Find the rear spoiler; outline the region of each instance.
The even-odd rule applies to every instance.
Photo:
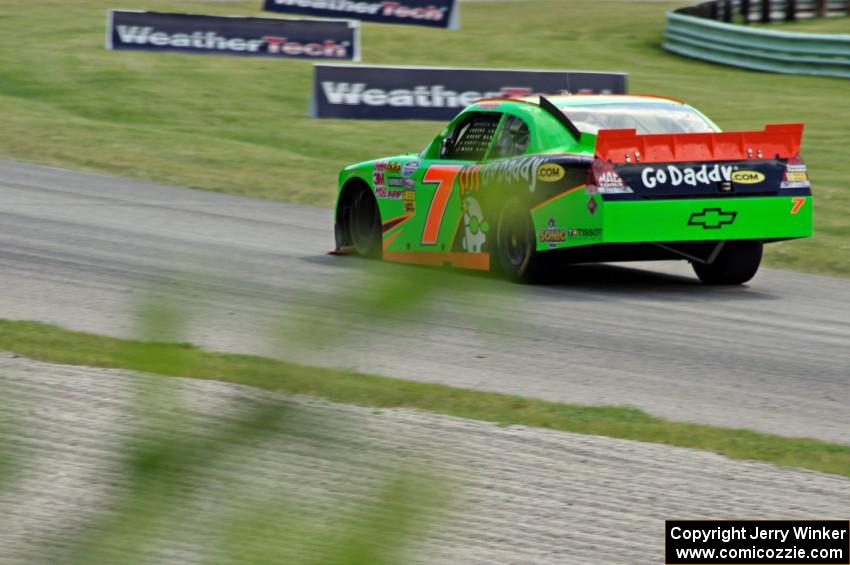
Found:
[[[640,163],[741,160],[756,159],[791,158],[799,155],[804,124],[769,124],[761,131],[708,133],[657,134],[638,135],[635,129],[618,129],[600,130],[597,136],[595,157],[615,164]]]

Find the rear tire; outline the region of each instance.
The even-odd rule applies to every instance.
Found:
[[[738,241],[727,241],[715,260],[709,264],[692,262],[693,268],[697,276],[704,284],[715,285],[738,285],[746,282],[753,278],[758,270],[762,256],[763,245],[761,241],[742,240]]]
[[[496,235],[496,254],[499,266],[503,274],[512,281],[526,283],[538,281],[540,260],[536,248],[536,241],[533,223],[530,213],[519,201],[511,201],[504,208],[499,218]]]
[[[371,190],[362,187],[353,195],[350,206],[350,214],[348,223],[352,245],[357,254],[369,258],[380,258],[382,254],[382,236],[380,212],[374,195]]]

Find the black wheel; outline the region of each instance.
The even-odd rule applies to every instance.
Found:
[[[380,258],[382,249],[382,235],[380,214],[374,194],[370,190],[362,188],[355,193],[351,201],[350,208],[349,226],[352,245],[357,253],[362,256],[372,258]]]
[[[703,283],[714,285],[735,285],[742,284],[752,279],[758,270],[762,256],[763,244],[759,241],[744,240],[746,241],[727,241],[713,262],[708,264],[692,262],[695,273]]]
[[[496,254],[499,266],[504,275],[510,279],[519,282],[535,282],[538,274],[537,266],[539,261],[536,246],[534,227],[529,211],[517,201],[512,201],[504,208],[499,218],[496,236]]]

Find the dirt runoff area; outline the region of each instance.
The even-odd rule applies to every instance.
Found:
[[[625,564],[661,562],[664,519],[845,517],[850,504],[850,480],[836,476],[732,460],[708,452],[516,426],[509,427],[409,410],[377,410],[280,395],[220,382],[157,377],[122,371],[51,365],[0,352],[0,413],[2,457],[14,459],[17,471],[0,485],[0,563],[24,563],[62,560],[130,486],[132,474],[122,467],[121,448],[140,434],[164,433],[170,437],[189,438],[212,431],[218,423],[251,408],[274,402],[294,414],[281,431],[257,437],[231,449],[220,446],[192,476],[167,479],[188,484],[164,485],[182,499],[162,520],[142,554],[151,563],[201,563],[223,538],[216,528],[255,509],[281,508],[274,520],[310,521],[318,530],[357,519],[364,506],[374,502],[383,485],[394,478],[427,475],[442,494],[419,537],[408,543],[403,563],[526,563]],[[295,545],[282,538],[280,549],[291,557],[322,551],[319,537],[305,536]],[[155,384],[165,385],[184,408],[182,418],[174,403],[154,396]],[[118,563],[123,550],[120,544],[112,549]]]

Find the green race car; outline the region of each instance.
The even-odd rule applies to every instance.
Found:
[[[351,253],[401,262],[500,271],[513,280],[539,280],[555,266],[573,263],[671,259],[688,259],[701,281],[711,284],[741,284],[752,278],[760,265],[763,243],[811,236],[813,227],[811,190],[806,167],[799,155],[803,124],[769,125],[760,131],[723,132],[703,114],[680,101],[650,96],[563,95],[480,100],[460,112],[421,153],[394,156],[349,166],[340,172],[335,222],[336,253]]]

